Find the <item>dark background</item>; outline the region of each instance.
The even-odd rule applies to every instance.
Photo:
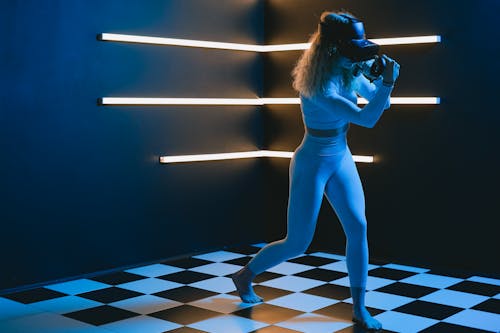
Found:
[[[392,96],[440,96],[442,105],[391,107],[372,130],[352,125],[347,138],[354,155],[375,155],[375,164],[357,163],[365,192],[371,257],[399,263],[455,270],[469,270],[485,275],[498,275],[497,245],[499,188],[498,125],[500,118],[495,103],[498,73],[498,45],[490,40],[489,33],[498,31],[495,22],[499,1],[376,1],[251,0],[63,1],[12,0],[0,3],[0,31],[3,43],[0,49],[0,143],[2,151],[0,192],[2,237],[0,252],[3,268],[0,278],[0,291],[144,264],[163,259],[235,245],[272,241],[285,236],[289,159],[263,158],[159,165],[158,156],[244,151],[262,149],[294,151],[304,134],[299,105],[253,106],[97,106],[98,97],[219,97],[224,98],[297,97],[291,86],[290,72],[301,51],[264,53],[96,41],[96,35],[104,32],[255,44],[303,43],[314,30],[322,11],[345,8],[364,20],[368,38],[440,34],[444,42],[437,44],[382,47],[384,52],[401,63],[401,74]],[[324,199],[312,248],[344,253],[345,239],[333,210]]]

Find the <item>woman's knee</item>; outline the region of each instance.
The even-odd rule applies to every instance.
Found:
[[[346,233],[347,237],[351,238],[354,237],[358,237],[365,236],[367,232],[367,223],[366,218],[362,217],[353,217],[344,223],[344,229]]]
[[[285,243],[287,247],[287,252],[291,254],[289,255],[292,257],[302,254],[307,250],[309,246],[311,241],[309,238],[305,237],[297,238],[293,238],[287,237]]]

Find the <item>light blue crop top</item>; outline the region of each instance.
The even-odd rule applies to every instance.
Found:
[[[301,106],[302,117],[304,125],[307,127],[315,129],[333,129],[341,127],[349,122],[338,116],[336,116],[334,110],[325,110],[319,107],[312,102],[306,97],[300,94]],[[357,101],[352,101],[355,103]]]

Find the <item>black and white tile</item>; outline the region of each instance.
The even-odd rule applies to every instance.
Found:
[[[344,256],[332,253],[311,251],[276,266],[256,277],[254,284],[255,291],[264,298],[264,303],[252,304],[242,303],[229,276],[240,269],[264,244],[231,248],[173,261],[167,261],[92,278],[76,280],[0,296],[0,332],[95,333],[117,332],[122,333],[297,333],[364,332],[351,321],[352,300],[350,296],[349,283]],[[500,280],[469,274],[447,274],[437,270],[380,262],[370,262],[365,303],[371,314],[384,324],[384,332],[424,332],[429,333],[500,332]]]

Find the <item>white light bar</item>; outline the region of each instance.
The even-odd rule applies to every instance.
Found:
[[[372,39],[368,39],[371,41],[379,45],[403,45],[412,44],[433,43],[437,43],[441,42],[441,36],[437,35],[433,35],[429,36],[405,37],[386,38]],[[310,48],[310,43],[298,43],[294,44],[290,44],[272,45],[262,46],[262,52],[284,51],[295,50],[304,50]]]
[[[129,97],[125,98],[117,97],[104,97],[99,100],[99,103],[105,105],[112,105],[116,104],[121,105],[263,105],[262,99],[254,98],[250,99],[246,98],[141,98]]]
[[[430,35],[428,36],[405,37],[386,38],[372,39],[368,39],[375,43],[381,45],[400,45],[411,44],[434,43],[441,43],[441,35]]]
[[[190,155],[168,156],[164,156],[160,157],[160,163],[166,163],[187,162],[208,161],[219,160],[236,159],[249,158],[262,157],[260,151],[252,151],[248,152],[225,153],[211,154]]]
[[[247,44],[231,43],[195,40],[170,38],[130,35],[106,33],[98,34],[98,39],[104,41],[113,41],[124,42],[141,43],[163,45],[169,45],[193,47],[224,49],[234,50],[249,51],[262,52],[262,46]]]
[[[289,158],[293,157],[294,152],[280,151],[259,150],[259,151],[240,152],[230,153],[205,154],[193,155],[164,156],[160,156],[160,163],[164,164],[169,163],[189,162],[210,161],[220,160],[237,159],[247,158],[268,157]],[[373,163],[373,156],[368,156],[352,155],[355,162],[369,163]]]
[[[438,97],[391,97],[390,99],[390,103],[393,104],[404,104],[408,105],[423,104],[440,104],[440,98]],[[358,98],[358,104],[367,104],[368,102],[366,99],[362,98]]]
[[[99,99],[98,103],[104,105],[257,105],[280,104],[300,104],[300,98],[150,98],[120,97],[106,97]],[[411,105],[422,104],[440,104],[440,97],[391,97],[390,101],[392,105],[401,104]],[[358,98],[358,104],[368,104],[367,100],[363,98]]]
[[[104,41],[129,42],[162,45],[169,45],[195,47],[223,49],[260,52],[267,52],[309,49],[311,43],[297,43],[289,44],[267,45],[259,45],[219,42],[171,38],[156,37],[133,35],[106,33],[97,34],[97,39]],[[370,39],[370,40],[380,45],[401,45],[410,44],[433,43],[437,43],[441,42],[441,36],[437,35],[431,35],[427,36],[403,37],[388,38]]]

